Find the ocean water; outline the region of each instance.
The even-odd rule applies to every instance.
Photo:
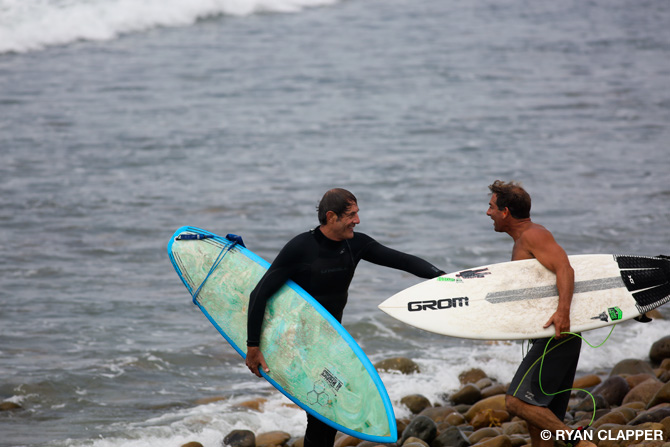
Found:
[[[219,234],[240,233],[249,248],[270,261],[289,238],[316,225],[315,207],[324,190],[341,185],[358,195],[362,224],[357,228],[391,247],[422,256],[448,272],[510,259],[511,238],[494,232],[486,215],[488,186],[496,178],[521,180],[533,197],[533,219],[547,226],[570,254],[613,253],[652,255],[670,252],[670,124],[670,5],[663,0],[552,1],[328,0],[0,0],[0,323],[0,401],[18,402],[22,410],[0,413],[0,446],[164,447],[195,441],[215,447],[231,429],[283,430],[300,437],[305,427],[304,413],[284,405],[289,401],[246,370],[241,359],[196,309],[165,254],[169,236],[181,225],[194,225]],[[362,262],[352,285],[344,323],[373,361],[404,355],[417,361],[423,372],[410,376],[382,374],[398,417],[408,413],[399,402],[404,395],[422,393],[436,403],[458,387],[457,373],[474,366],[503,382],[510,380],[523,354],[519,343],[491,343],[442,337],[410,328],[383,315],[375,305],[419,279]],[[647,358],[650,343],[670,333],[670,310],[664,306],[665,321],[620,324],[603,348],[583,350],[578,373],[605,373],[621,358]],[[239,407],[239,403],[261,397],[267,399],[262,414]],[[607,330],[584,334],[595,345],[607,337]]]

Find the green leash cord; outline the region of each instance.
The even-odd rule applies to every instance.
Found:
[[[589,395],[593,402],[593,413],[592,418],[587,427],[594,423],[596,412],[596,404],[594,396],[589,391],[578,388],[572,388],[552,393],[545,392],[542,386],[542,382],[541,377],[544,358],[547,352],[548,347],[550,343],[555,337],[555,335],[550,338],[545,347],[541,358],[538,380],[541,392],[548,396],[553,396],[564,392],[579,391],[583,391]],[[613,325],[612,328],[606,338],[599,345],[595,346],[591,345],[585,338],[578,334],[570,332],[563,332],[560,334],[572,335],[578,337],[583,340],[586,344],[592,348],[598,348],[604,345],[610,337],[616,325]],[[529,370],[530,371],[534,365],[533,364]]]

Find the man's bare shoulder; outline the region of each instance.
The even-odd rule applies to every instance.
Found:
[[[537,257],[536,252],[544,246],[548,244],[555,244],[554,238],[551,232],[542,225],[530,222],[520,235],[520,236],[515,242],[513,249],[513,260],[530,259]]]
[[[554,239],[552,233],[542,225],[532,222],[524,229],[524,230],[521,234],[520,240],[522,239],[531,242],[538,240],[539,239],[550,238]]]

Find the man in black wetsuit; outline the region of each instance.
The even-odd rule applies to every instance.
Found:
[[[248,318],[248,332],[246,364],[253,373],[261,377],[259,369],[270,372],[260,349],[261,328],[267,300],[290,278],[309,293],[340,322],[348,296],[348,289],[358,263],[361,259],[380,265],[402,270],[423,278],[432,278],[445,274],[441,270],[420,258],[385,247],[367,235],[354,232],[354,228],[359,222],[357,200],[353,194],[343,189],[331,189],[324,195],[318,207],[319,226],[312,230],[298,235],[286,244],[250,295]],[[308,422],[303,447],[327,447],[333,445],[336,433],[335,429],[308,414]]]

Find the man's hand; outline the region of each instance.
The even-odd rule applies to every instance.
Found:
[[[563,332],[570,332],[570,322],[569,313],[562,312],[556,311],[546,323],[542,328],[547,328],[553,324],[555,328],[555,338],[559,339],[564,337]]]
[[[246,365],[257,377],[262,377],[262,376],[259,370],[259,365],[265,373],[269,373],[270,371],[266,363],[263,355],[259,347],[247,347]]]

